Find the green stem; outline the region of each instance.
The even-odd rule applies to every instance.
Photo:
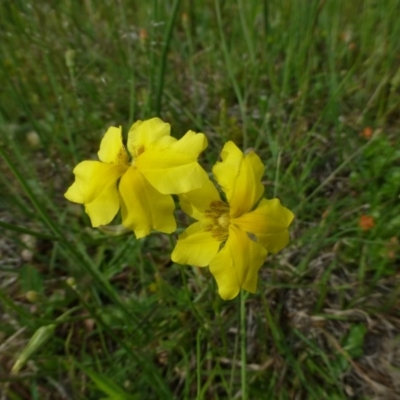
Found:
[[[243,142],[242,146],[244,150],[248,147],[247,128],[246,107],[245,100],[235,76],[233,64],[230,57],[224,31],[222,20],[220,4],[220,0],[215,0],[215,6],[217,21],[217,27],[219,32],[221,43],[223,53],[225,61],[227,71],[232,83],[238,102],[242,120],[242,130]]]
[[[277,159],[277,163],[276,170],[274,186],[274,192],[273,197],[275,198],[277,195],[278,188],[279,182],[279,176],[281,161],[281,152],[279,151]]]
[[[160,115],[161,107],[162,95],[163,91],[165,74],[167,58],[169,47],[171,41],[172,33],[178,10],[180,4],[180,0],[175,0],[172,9],[171,16],[168,22],[168,25],[166,29],[165,37],[165,41],[162,53],[159,72],[158,77],[158,82],[157,86],[156,99],[155,112],[158,117]]]
[[[23,233],[36,237],[53,241],[58,241],[59,239],[58,237],[47,234],[44,233],[31,230],[24,227],[19,226],[7,223],[3,221],[0,221],[0,228],[2,228],[6,230],[9,230],[20,233]]]
[[[240,292],[240,328],[241,350],[241,385],[242,399],[245,400],[247,399],[246,366],[247,368],[246,353],[246,310],[245,303],[247,295],[242,289]]]
[[[197,360],[196,364],[197,368],[196,367],[197,377],[197,399],[201,399],[201,348],[201,331],[200,328],[197,332],[196,337],[196,356]]]

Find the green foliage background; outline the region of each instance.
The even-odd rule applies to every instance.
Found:
[[[79,160],[95,158],[101,137],[110,125],[122,125],[126,130],[134,120],[158,116],[171,123],[174,136],[181,137],[189,128],[206,134],[210,144],[201,161],[208,169],[217,159],[224,142],[231,139],[244,149],[254,148],[265,163],[266,197],[276,196],[296,214],[290,246],[277,255],[269,257],[261,271],[257,295],[247,297],[247,390],[249,399],[297,399],[396,398],[399,394],[399,282],[400,176],[399,113],[400,0],[331,0],[195,1],[61,0],[56,2],[0,1],[0,230],[0,393],[11,399],[170,399],[241,399],[238,301],[224,302],[217,295],[215,283],[207,270],[172,264],[169,257],[173,244],[167,236],[156,234],[137,242],[133,237],[112,237],[92,228],[82,208],[68,203],[62,195],[73,180],[72,169]],[[358,226],[361,215],[372,216],[376,225],[365,231]],[[372,138],[366,137],[367,127],[373,130]],[[178,214],[183,226],[190,221]]]

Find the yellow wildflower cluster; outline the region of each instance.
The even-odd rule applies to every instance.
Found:
[[[294,216],[292,212],[281,205],[278,199],[263,199],[264,187],[261,181],[265,167],[254,151],[245,155],[231,140],[224,145],[221,155],[222,161],[216,163],[212,170],[215,179],[224,194],[223,200],[217,188],[196,160],[207,145],[205,134],[189,131],[179,140],[170,136],[170,125],[157,118],[136,122],[129,131],[126,148],[123,143],[121,128],[111,127],[102,138],[98,155],[100,161],[83,161],[74,168],[75,181],[64,195],[68,200],[84,205],[93,227],[109,224],[121,208],[122,225],[133,230],[137,238],[145,237],[153,230],[171,234],[177,229],[174,214],[175,204],[171,195],[178,194],[182,210],[198,221],[188,227],[179,237],[171,256],[174,262],[204,267],[208,265],[218,285],[220,296],[224,299],[232,299],[243,289],[254,293],[257,287],[258,271],[264,262],[268,252],[276,253],[286,246],[289,240],[288,228]]]

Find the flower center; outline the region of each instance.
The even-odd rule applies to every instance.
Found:
[[[228,228],[229,227],[230,219],[229,215],[227,212],[226,214],[222,214],[218,219],[218,223],[220,227],[224,228]]]
[[[143,144],[140,145],[135,148],[135,157],[137,157],[141,155],[145,150],[145,148]]]
[[[141,145],[133,146],[132,156],[131,165],[134,166],[135,166],[136,162],[136,158],[140,156],[145,150],[145,148],[143,144],[139,144]]]
[[[115,159],[114,163],[120,165],[129,165],[129,158],[125,148],[121,148],[118,153]]]
[[[230,222],[229,209],[229,205],[222,201],[213,201],[210,205],[208,210],[205,211],[205,218],[203,221],[205,230],[211,232],[211,235],[216,239],[222,241],[226,240],[228,236],[228,230]]]

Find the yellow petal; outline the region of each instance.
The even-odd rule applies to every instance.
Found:
[[[222,249],[213,259],[210,263],[210,271],[216,280],[220,297],[226,300],[235,298],[239,292],[241,288],[253,293],[257,290],[258,272],[264,261],[267,254],[265,248],[250,239],[244,231],[232,224],[229,229],[229,237],[225,245]]]
[[[93,227],[109,224],[118,212],[119,206],[119,201],[116,183],[119,178],[126,170],[126,166],[102,163],[97,161],[83,161],[76,166],[73,171],[75,175],[75,181],[65,193],[65,197],[69,200],[76,203],[85,204],[85,210],[89,216]]]
[[[202,133],[197,133],[193,131],[189,130],[182,138],[176,141],[171,145],[171,149],[179,153],[186,154],[191,154],[193,158],[198,156],[207,146],[208,142],[206,136]]]
[[[170,124],[164,122],[158,118],[154,118],[144,121],[140,120],[133,124],[129,131],[128,136],[128,141],[127,145],[129,153],[135,158],[136,158],[145,151],[154,142],[166,136],[170,136]]]
[[[230,208],[230,213],[231,217],[236,217],[250,211],[262,195],[264,191],[264,187],[261,182],[264,171],[264,167],[259,157],[253,151],[245,156],[234,143],[230,141],[225,144],[221,154],[222,162],[217,162],[213,168],[213,173],[226,195]]]
[[[119,186],[119,190],[121,198],[122,224],[126,227],[134,231],[137,238],[143,237],[149,234],[152,229],[167,233],[175,232],[176,226],[174,214],[175,203],[170,195],[164,195],[155,190],[135,167],[130,167],[121,179]]]
[[[269,252],[276,253],[286,246],[289,240],[289,235],[288,228],[294,217],[294,214],[288,209],[282,206],[279,200],[275,198],[270,200],[263,199],[255,210],[240,217],[235,219],[231,219],[231,223],[235,224],[247,232],[256,235],[258,242],[264,246]]]
[[[196,222],[190,226],[180,235],[175,248],[174,249],[171,256],[172,261],[182,264],[196,265],[202,267],[207,266],[217,253],[219,249],[221,242],[213,238],[210,232],[204,231],[204,229],[201,222]]]
[[[89,216],[93,227],[98,227],[102,225],[106,225],[110,223],[118,212],[120,205],[118,193],[115,183],[110,185],[104,189],[100,196],[96,197],[91,203],[85,203],[85,211]]]
[[[106,163],[121,164],[128,164],[129,158],[122,141],[122,131],[121,127],[110,127],[107,131],[102,140],[100,145],[100,149],[98,153],[98,156],[100,160]]]
[[[220,197],[218,191],[213,183],[209,179],[204,186],[199,189],[194,190],[179,196],[180,201],[180,205],[182,209],[185,213],[198,220],[202,219],[204,215],[204,212],[210,208],[210,204],[214,201],[220,201]]]
[[[179,140],[162,149],[156,146],[150,148],[139,156],[136,161],[136,166],[151,184],[160,192],[166,194],[179,194],[188,192],[202,187],[208,180],[207,174],[197,162],[198,154],[207,146],[207,140],[203,134],[190,131]]]

